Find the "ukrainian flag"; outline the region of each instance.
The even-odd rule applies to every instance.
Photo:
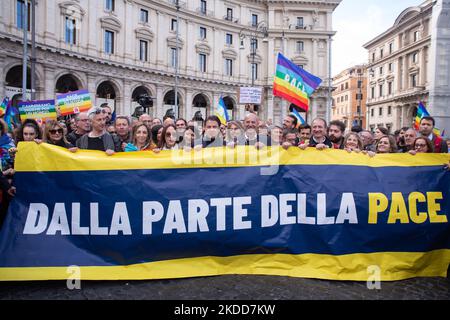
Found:
[[[216,111],[215,113],[216,115],[220,120],[222,124],[226,125],[229,120],[230,122],[230,118],[222,96],[221,96],[219,100],[218,106]]]

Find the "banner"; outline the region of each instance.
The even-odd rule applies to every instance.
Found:
[[[335,150],[265,148],[261,150],[250,147],[204,149],[200,151],[176,151],[120,153],[109,157],[102,151],[82,151],[72,153],[65,149],[47,144],[20,143],[17,155],[15,182],[17,194],[11,204],[0,234],[0,280],[32,280],[67,279],[70,274],[68,266],[78,266],[81,280],[148,279],[176,278],[233,274],[259,274],[326,279],[368,281],[373,271],[383,281],[399,280],[414,277],[445,277],[450,260],[450,172],[442,168],[450,159],[449,154],[426,154],[414,156],[407,154],[378,155],[373,158],[364,155]]]
[[[23,122],[27,119],[34,119],[40,124],[44,123],[48,120],[57,120],[57,115],[55,107],[55,100],[43,100],[41,101],[19,102],[18,106],[21,120]]]
[[[60,111],[60,116],[65,116],[73,114],[77,114],[82,112],[86,112],[92,107],[92,103],[90,94],[89,94],[88,90],[77,90],[79,91],[70,92],[65,94],[57,95],[57,104]]]

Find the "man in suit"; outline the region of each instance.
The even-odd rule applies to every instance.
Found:
[[[435,122],[434,118],[430,117],[426,116],[428,117],[423,117],[420,122],[419,131],[422,136],[426,137],[431,141],[434,148],[434,153],[448,153],[448,147],[446,143],[443,138],[440,137],[433,133],[434,125],[435,127]]]

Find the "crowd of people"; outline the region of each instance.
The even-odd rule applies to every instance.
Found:
[[[113,119],[112,109],[106,104],[91,108],[87,113],[80,113],[67,120],[50,120],[40,127],[36,121],[28,119],[21,126],[10,132],[5,122],[0,118],[0,154],[2,169],[0,176],[0,187],[3,191],[3,195],[1,211],[3,216],[6,212],[9,198],[15,195],[16,190],[12,183],[14,172],[14,161],[17,144],[22,141],[51,144],[65,148],[72,152],[82,149],[103,151],[110,156],[118,152],[150,151],[156,153],[162,150],[171,150],[182,149],[186,150],[216,147],[254,146],[259,149],[269,146],[279,146],[285,149],[294,148],[316,148],[317,150],[338,149],[365,154],[370,157],[388,153],[408,153],[413,156],[419,153],[448,153],[450,148],[450,139],[444,139],[433,133],[435,121],[432,117],[425,117],[421,119],[419,130],[405,127],[391,135],[385,127],[377,127],[374,133],[357,126],[348,131],[342,121],[333,121],[328,123],[322,118],[313,119],[311,125],[305,124],[299,126],[295,116],[289,115],[284,118],[282,125],[274,125],[269,122],[261,121],[255,113],[248,113],[242,121],[231,121],[224,125],[217,116],[212,115],[204,119],[196,117],[189,121],[181,118],[177,119],[167,114],[163,119],[153,118],[147,114],[143,114],[137,119],[126,116],[118,116]]]

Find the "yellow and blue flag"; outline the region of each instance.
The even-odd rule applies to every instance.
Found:
[[[229,120],[230,122],[230,118],[222,96],[221,96],[219,100],[218,106],[216,111],[215,113],[216,115],[220,120],[222,124],[226,125]]]

